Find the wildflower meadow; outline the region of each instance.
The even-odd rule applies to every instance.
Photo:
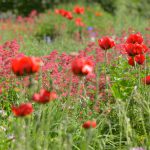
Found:
[[[150,7],[148,0],[143,1],[139,0],[135,1],[111,0],[104,1],[100,0],[62,1],[56,1],[46,0],[39,4],[40,0],[31,4],[31,2],[16,1],[12,2],[7,0],[0,2],[2,12],[0,15],[0,150],[150,150],[150,46],[150,23],[148,11]],[[8,11],[9,8],[13,8]]]

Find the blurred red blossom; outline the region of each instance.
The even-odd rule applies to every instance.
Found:
[[[78,5],[74,7],[74,13],[79,14],[84,14],[84,7],[78,6]]]
[[[137,55],[136,54],[135,58],[134,58],[137,64],[142,65],[143,64],[145,60],[145,56],[141,54]]]
[[[134,56],[139,54],[143,54],[143,53],[147,52],[148,48],[147,49],[146,45],[142,44],[137,44],[139,43],[134,44],[130,43],[125,45],[125,49],[128,55],[130,56]]]
[[[100,47],[104,50],[107,50],[115,46],[115,44],[114,40],[109,37],[102,37],[102,38],[98,40],[98,43]]]
[[[44,89],[41,89],[39,93],[36,93],[34,94],[32,99],[34,99],[32,100],[39,103],[43,103],[44,104],[49,102],[57,98],[57,96],[56,92],[52,91],[50,92]]]
[[[32,57],[29,57],[25,56],[21,58],[17,58],[13,59],[12,64],[12,70],[14,73],[15,74],[19,76],[27,75],[31,75],[30,74],[38,72],[40,68],[41,62],[42,61],[38,58]]]
[[[130,34],[126,41],[126,43],[130,43],[135,44],[135,43],[142,44],[143,40],[143,38],[141,34],[139,33],[135,33],[137,34]]]
[[[17,108],[16,106],[12,106],[12,111],[14,115],[19,117],[20,116],[25,116],[29,115],[33,112],[33,108],[31,103],[24,103],[20,104]]]
[[[82,18],[76,18],[75,21],[76,26],[79,26],[82,27],[86,25],[83,23]]]
[[[68,11],[65,16],[67,19],[72,20],[73,18],[73,17],[72,13]]]
[[[146,77],[142,79],[143,83],[147,85],[150,85],[150,75],[146,76]]]
[[[138,54],[140,55],[136,55],[135,57],[129,57],[128,60],[128,64],[132,66],[135,66],[135,62],[140,65],[142,65],[143,64],[145,60],[145,56],[141,54]]]
[[[91,121],[89,120],[87,121],[81,126],[86,129],[92,128],[96,128],[97,124],[96,125],[96,121]]]
[[[75,58],[72,63],[72,72],[76,75],[86,75],[92,73],[93,69],[93,65],[92,61],[85,58]]]
[[[134,58],[130,57],[128,57],[128,64],[132,66],[135,66]]]

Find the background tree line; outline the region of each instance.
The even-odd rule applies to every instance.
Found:
[[[98,2],[104,10],[114,15],[117,14],[117,10],[122,8],[123,6],[126,10],[126,12],[133,13],[131,12],[135,12],[140,15],[146,17],[150,17],[150,0],[0,0],[0,11],[3,12],[11,11],[16,14],[23,15],[28,15],[31,10],[35,9],[39,12],[42,12],[47,9],[52,8],[58,4],[63,3],[74,3],[83,1],[84,2],[90,5],[94,2]],[[124,6],[120,5],[123,4]]]

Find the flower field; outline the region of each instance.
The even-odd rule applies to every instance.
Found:
[[[27,16],[19,15],[0,19],[0,123],[0,150],[150,150],[150,68],[150,20],[141,17],[127,16],[123,13],[123,8],[119,10],[120,14],[114,16],[101,8],[97,3],[92,3],[93,7],[84,3],[79,4],[60,4],[53,8],[41,13],[36,10],[32,10]]]

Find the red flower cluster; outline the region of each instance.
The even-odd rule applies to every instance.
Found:
[[[93,64],[91,60],[88,60],[84,58],[75,58],[72,63],[72,72],[76,75],[86,75],[92,73],[93,69]]]
[[[91,120],[87,121],[81,126],[86,129],[92,128],[96,128],[97,124],[96,125],[96,121],[89,121]]]
[[[50,92],[44,89],[41,89],[39,93],[35,93],[33,96],[33,101],[40,103],[43,103],[44,104],[49,102],[57,98],[57,96],[56,92]]]
[[[33,96],[33,101],[35,101],[35,102],[44,104],[49,102],[57,98],[57,96],[56,92],[51,92],[44,90],[46,89],[42,89],[41,88],[40,93],[35,93]],[[21,105],[17,107],[16,106],[12,106],[12,111],[14,115],[19,117],[20,116],[26,116],[32,113],[33,112],[33,108],[31,103],[21,103],[23,104],[19,104]]]
[[[145,56],[141,54],[138,54],[140,55],[136,55],[133,59],[133,57],[128,57],[128,64],[132,66],[135,66],[135,62],[140,65],[142,65],[143,64],[145,60]]]
[[[126,51],[129,56],[133,56],[145,53],[146,51],[147,53],[148,48],[143,44],[137,44],[139,43],[132,44],[134,43],[130,43],[125,45],[125,49]]]
[[[146,45],[143,44],[143,38],[138,32],[137,34],[133,34],[129,35],[129,36],[126,41],[125,47],[126,53],[127,53],[129,57],[128,58],[128,64],[132,66],[135,66],[135,62],[140,65],[142,65],[144,63],[145,59],[144,53],[146,53],[148,49],[146,46]]]
[[[19,76],[27,75],[31,75],[30,74],[38,72],[40,68],[41,60],[39,59],[40,58],[30,57],[25,56],[21,58],[17,58],[12,61],[12,69],[14,73],[15,74]]]
[[[70,20],[74,19],[73,18],[73,16],[71,12],[69,11],[67,11],[63,9],[55,9],[55,13],[58,14],[59,14],[64,17]]]
[[[71,11],[68,11],[64,9],[55,9],[55,14],[58,14],[62,16],[63,17],[67,18],[68,20],[72,20],[74,18]],[[79,14],[83,14],[84,12],[84,8],[85,7],[75,6],[73,11],[75,12],[73,13]],[[82,18],[76,18],[74,21],[76,26],[81,27],[85,26],[85,25],[82,20]]]
[[[19,106],[17,108],[16,106],[12,106],[12,111],[15,116],[26,116],[32,113],[33,112],[33,108],[31,103],[24,103]]]
[[[84,7],[76,6],[74,8],[74,13],[79,14],[84,14]]]
[[[104,37],[98,40],[99,45],[103,50],[107,50],[113,47],[114,45],[115,47],[115,43],[114,40],[108,37]]]

